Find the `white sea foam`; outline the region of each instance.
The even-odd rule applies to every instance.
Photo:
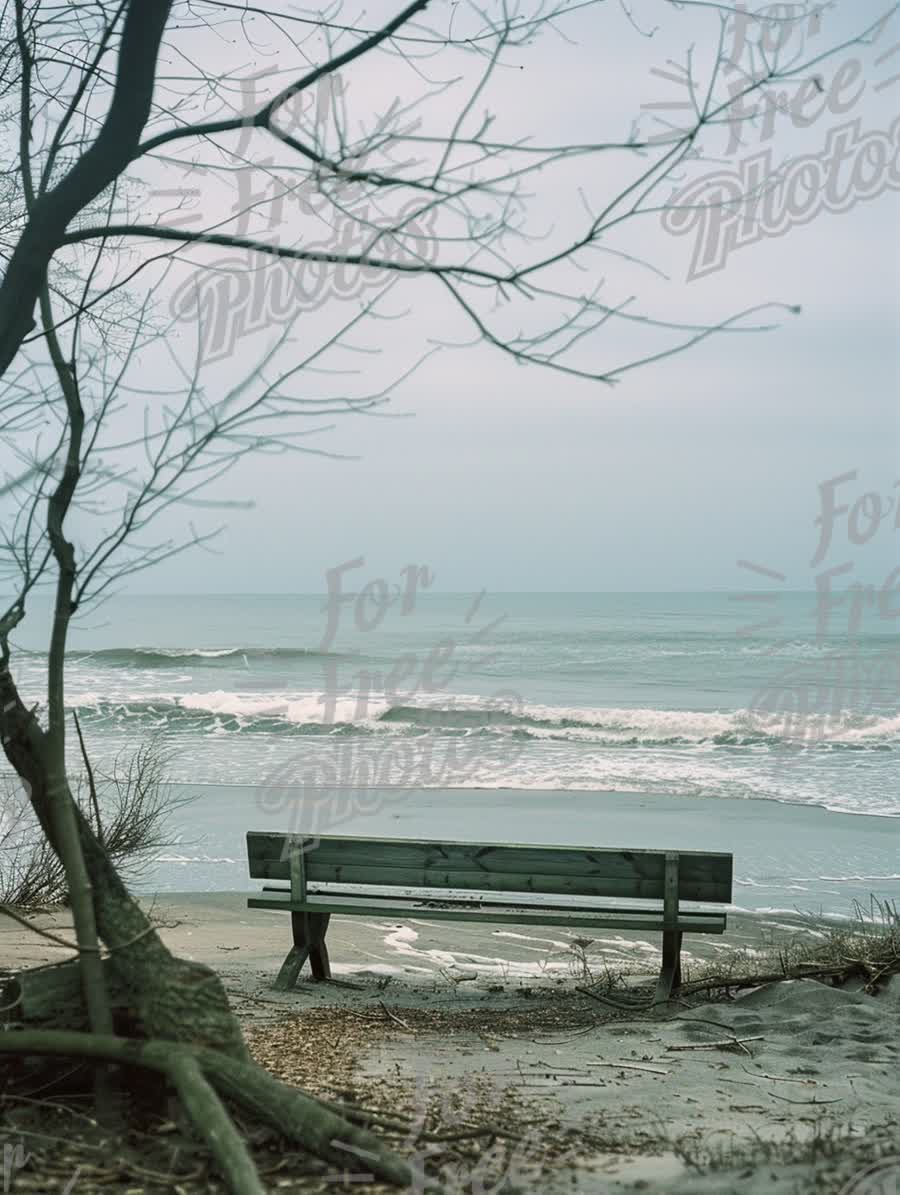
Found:
[[[676,797],[705,796],[821,805],[839,813],[900,816],[896,773],[900,718],[895,709],[875,715],[846,714],[827,736],[798,741],[783,720],[745,710],[704,710],[503,702],[475,694],[419,693],[399,702],[344,693],[329,704],[318,690],[273,686],[269,692],[228,686],[209,690],[194,684],[186,692],[161,684],[158,670],[153,688],[128,687],[130,676],[120,678],[118,692],[92,679],[68,698],[109,753],[128,748],[146,731],[164,733],[178,753],[178,778],[187,781],[211,778],[259,785],[261,778],[323,767],[321,774],[426,788],[441,787],[588,790],[663,793]]]
[[[239,861],[229,857],[216,857],[205,855],[195,855],[191,856],[170,854],[163,854],[155,857],[154,862],[178,865],[184,865],[201,863],[208,864],[220,864],[237,865]]]
[[[133,692],[111,695],[91,690],[71,695],[68,705],[83,708],[113,707],[122,714],[139,714],[149,706],[157,714],[169,708],[233,717],[245,721],[279,719],[295,725],[330,723],[371,727],[380,722],[387,733],[397,733],[397,728],[420,723],[435,728],[485,730],[498,735],[523,734],[532,738],[604,743],[684,743],[752,746],[757,739],[775,739],[799,744],[834,743],[863,744],[900,738],[900,716],[839,712],[828,719],[817,736],[818,724],[811,720],[803,735],[798,735],[796,724],[782,716],[745,709],[734,711],[701,711],[611,707],[565,707],[486,700],[473,694],[420,693],[406,701],[392,702],[383,697],[354,693],[333,697],[314,691],[263,694],[223,690],[186,692]]]
[[[866,725],[856,726],[850,725],[841,730],[839,738],[843,741],[852,742],[870,740],[876,738],[888,738],[900,736],[900,715],[878,717],[872,716]]]

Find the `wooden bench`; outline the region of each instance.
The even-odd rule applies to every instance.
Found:
[[[686,908],[681,903],[730,904],[732,888],[732,854],[382,839],[342,836],[312,837],[250,831],[247,835],[249,870],[252,879],[289,881],[290,888],[268,886],[248,900],[248,907],[291,911],[293,943],[274,985],[281,990],[293,987],[308,957],[314,979],[331,978],[325,938],[331,914],[541,926],[562,926],[579,930],[610,929],[662,933],[662,966],[655,999],[663,1002],[679,984],[682,934],[725,932],[725,910]]]

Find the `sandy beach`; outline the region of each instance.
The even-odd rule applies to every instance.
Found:
[[[897,229],[900,1],[638,0],[384,0],[368,5],[222,0],[16,0],[0,7],[0,125],[8,133],[0,195],[0,1195],[714,1195],[900,1195],[900,441]]]
[[[601,936],[579,950],[568,933],[521,927],[521,932],[410,919],[400,925],[367,918],[334,918],[328,939],[336,983],[315,983],[304,974],[295,990],[281,994],[271,986],[290,939],[286,914],[248,909],[242,893],[169,894],[151,904],[165,940],[178,954],[209,964],[220,973],[255,1051],[272,1070],[325,1096],[405,1114],[412,1126],[433,1115],[458,1127],[494,1120],[512,1126],[501,1165],[511,1191],[586,1192],[635,1190],[665,1192],[838,1192],[868,1165],[900,1151],[900,985],[896,976],[877,997],[809,979],[760,987],[728,1002],[684,1000],[650,1013],[613,1008],[580,991],[611,969],[639,983],[658,967],[658,942],[640,934]],[[685,938],[687,976],[726,951],[764,952],[773,944],[817,940],[817,925],[798,916],[732,915],[725,939]],[[0,925],[0,965],[8,968],[56,961],[65,950],[6,921]],[[487,1190],[485,1162],[478,1152],[456,1163],[452,1181]],[[65,932],[65,919],[47,914],[38,923]]]

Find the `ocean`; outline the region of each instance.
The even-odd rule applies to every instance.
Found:
[[[71,637],[66,703],[77,712],[94,761],[101,767],[151,737],[167,752],[172,780],[200,797],[208,815],[189,817],[192,848],[158,860],[157,883],[172,888],[188,859],[205,860],[204,884],[233,888],[240,863],[229,849],[215,870],[216,793],[265,809],[278,807],[278,793],[401,786],[414,806],[417,792],[492,791],[526,790],[546,794],[591,792],[653,797],[654,807],[689,798],[715,818],[716,802],[746,802],[764,824],[775,803],[866,817],[897,830],[900,811],[900,622],[874,607],[852,627],[839,605],[824,614],[811,593],[543,594],[439,594],[410,569],[407,577],[371,582],[361,596],[330,602],[320,596],[120,596],[80,619]],[[24,695],[37,700],[45,664],[38,626],[27,622],[13,663]],[[460,837],[478,837],[460,803]],[[517,837],[506,802],[498,831]],[[876,873],[891,881],[900,870],[895,857]]]

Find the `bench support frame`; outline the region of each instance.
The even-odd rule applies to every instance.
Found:
[[[275,983],[276,990],[290,990],[295,986],[301,970],[308,957],[314,980],[326,980],[331,978],[331,973],[325,938],[331,914],[291,910],[293,945],[281,967]],[[291,902],[300,905],[305,904],[307,897],[307,889],[305,861],[306,845],[303,838],[292,838],[286,840],[285,846],[289,860]]]
[[[679,860],[677,853],[667,851],[665,860],[664,891],[662,966],[653,1003],[664,1003],[668,1001],[674,989],[679,988],[681,981],[681,959],[682,933],[676,928],[678,923],[679,880],[678,876]]]
[[[308,957],[314,980],[326,980],[331,978],[331,973],[325,938],[330,918],[329,912],[323,914],[291,911],[293,945],[282,965],[275,982],[276,990],[290,990],[295,986],[301,970]]]

